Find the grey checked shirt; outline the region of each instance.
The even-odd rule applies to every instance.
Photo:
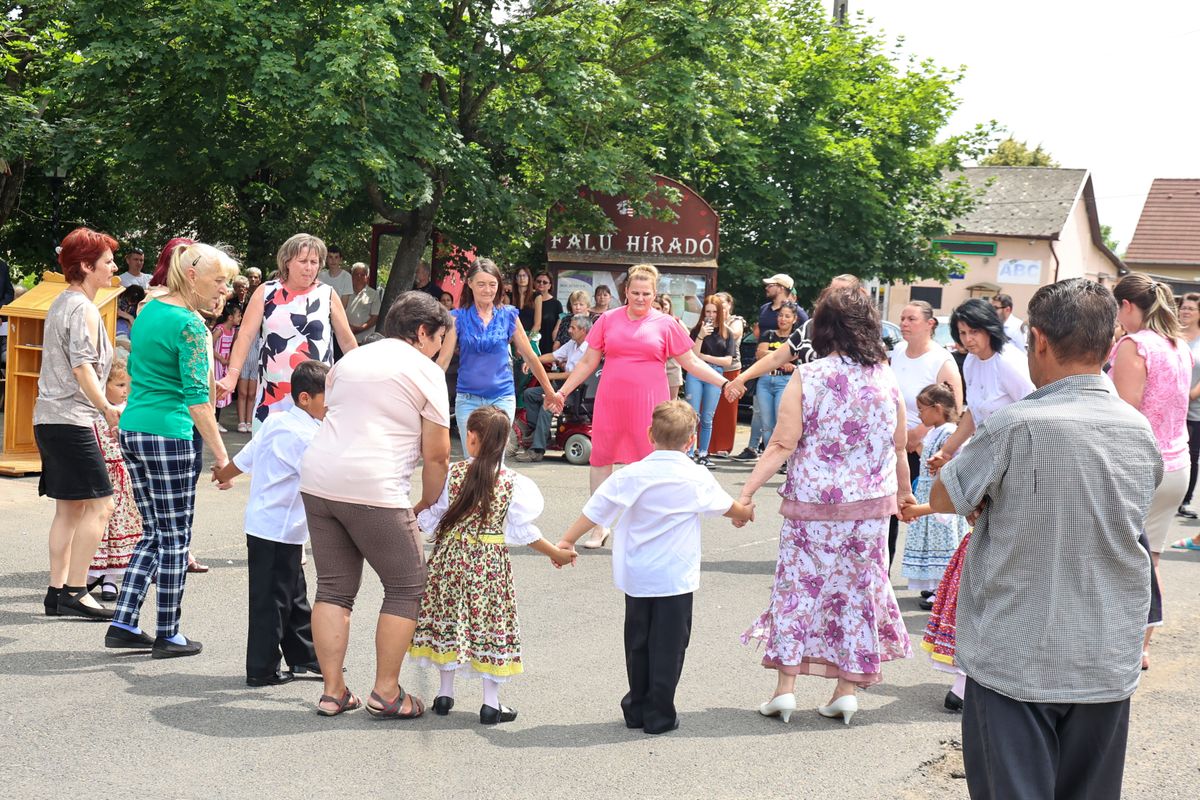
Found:
[[[1049,384],[990,417],[955,458],[941,470],[941,479],[958,513],[966,515],[986,500],[966,551],[957,605],[956,662],[973,680],[1001,694],[1025,703],[1097,703],[1121,701],[1134,693],[1140,673],[1140,657],[1149,604],[1149,557],[1138,541],[1153,494],[1163,475],[1163,463],[1146,418],[1118,396],[1100,375],[1076,375]]]

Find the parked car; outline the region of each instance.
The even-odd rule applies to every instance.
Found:
[[[951,333],[949,321],[950,316],[937,316],[935,318],[938,323],[935,329],[933,338],[936,343],[952,351],[956,348]]]

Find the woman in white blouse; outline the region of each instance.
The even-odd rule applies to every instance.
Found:
[[[968,353],[963,368],[969,405],[961,417],[956,431],[939,451],[927,460],[933,472],[949,461],[965,441],[974,434],[976,427],[997,411],[1023,398],[1035,389],[1030,379],[1026,355],[1011,347],[1006,347],[1007,339],[1002,322],[990,304],[981,298],[972,298],[959,305],[952,314],[950,321],[952,338]]]

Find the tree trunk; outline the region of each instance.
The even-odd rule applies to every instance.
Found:
[[[26,163],[24,159],[17,159],[7,163],[8,171],[0,170],[0,227],[3,227],[20,197],[26,170]]]
[[[405,225],[390,270],[381,305],[381,315],[385,315],[399,294],[412,288],[420,259],[432,234],[434,209],[421,209],[412,213],[415,218],[413,225]]]

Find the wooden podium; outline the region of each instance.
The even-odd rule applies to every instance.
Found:
[[[12,303],[0,308],[0,315],[8,317],[9,325],[7,348],[3,452],[0,456],[0,475],[17,476],[41,471],[41,461],[33,433],[33,411],[37,396],[45,319],[50,305],[68,285],[61,273],[45,272],[40,283]],[[100,311],[105,333],[111,342],[115,342],[118,297],[124,290],[117,278],[113,276],[110,286],[99,290],[94,300]]]

